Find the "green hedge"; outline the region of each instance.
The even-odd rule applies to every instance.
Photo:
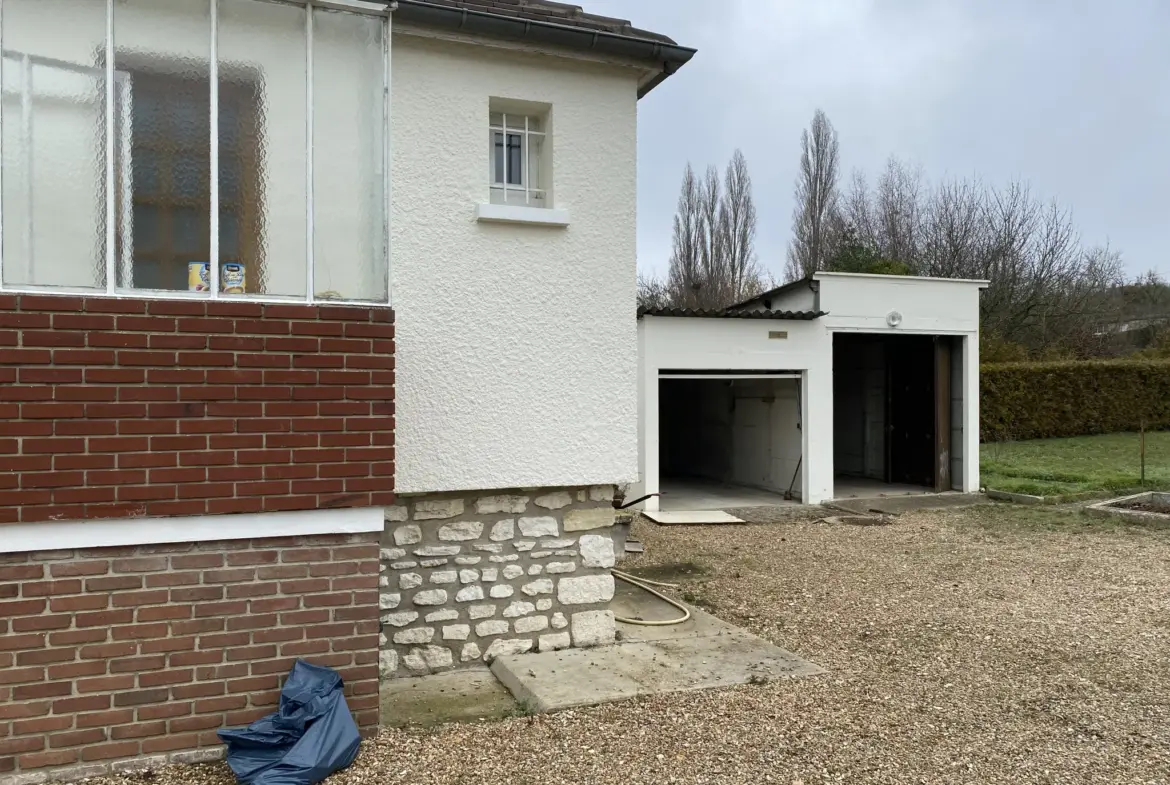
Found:
[[[981,367],[981,437],[984,442],[1060,437],[1136,431],[1144,418],[1147,430],[1170,429],[1170,361],[1118,360],[1114,361],[989,364]]]

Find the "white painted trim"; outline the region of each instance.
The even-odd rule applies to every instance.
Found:
[[[391,241],[391,226],[393,214],[392,192],[393,184],[392,164],[393,160],[392,107],[392,42],[393,24],[391,14],[386,14],[383,30],[384,83],[383,88],[383,210],[383,246],[386,263],[385,271],[386,297],[386,304],[393,303],[393,281]],[[398,4],[392,3],[390,9],[396,9]]]
[[[384,527],[384,507],[351,509],[212,515],[183,517],[69,521],[53,521],[0,525],[0,554],[67,548],[87,548],[194,542],[204,542],[314,535],[381,532]]]
[[[962,337],[975,336],[979,333],[977,328],[967,330],[908,327],[901,326],[894,328],[889,327],[884,321],[879,322],[875,320],[874,326],[834,326],[827,329],[830,334],[842,333],[857,334],[887,335],[908,334],[922,335],[955,336]]]
[[[132,290],[118,289],[112,296],[103,290],[79,287],[22,285],[15,287],[0,287],[0,294],[24,294],[77,296],[118,299],[210,301],[208,293],[173,290],[156,290],[140,289]],[[221,298],[224,302],[250,302],[257,303],[310,305],[302,296],[255,295],[244,294]],[[388,302],[353,300],[331,300],[316,300],[312,305],[334,305],[355,306],[371,308],[391,308]]]
[[[309,304],[314,303],[316,286],[315,271],[315,191],[314,168],[315,155],[314,146],[314,130],[315,115],[313,103],[314,99],[314,41],[315,9],[311,4],[306,10],[305,34],[306,48],[306,73],[305,96],[306,117],[305,128],[306,139],[305,178],[306,200],[306,299]]]
[[[4,258],[3,251],[4,227],[2,199],[0,197],[0,287],[3,287],[4,277]],[[3,75],[4,71],[3,64],[4,59],[2,49],[2,43],[4,39],[3,31],[4,3],[0,0],[0,85],[4,84]],[[0,110],[0,162],[4,160],[3,140],[4,134],[4,113]],[[0,194],[4,194],[2,166],[0,166]]]
[[[105,210],[106,227],[105,240],[105,286],[107,293],[112,293],[116,287],[117,263],[117,227],[115,223],[116,203],[115,162],[115,92],[114,33],[114,0],[107,0],[106,7],[105,66],[105,89],[104,93],[105,109]]]
[[[477,205],[476,217],[477,221],[564,227],[569,225],[569,211],[565,209],[544,208],[487,203],[481,203]]]
[[[210,34],[209,45],[209,203],[209,258],[208,263],[210,291],[208,297],[214,301],[220,298],[220,250],[219,246],[220,224],[219,189],[219,104],[218,33],[219,28],[218,13],[219,0],[210,0],[209,7]]]
[[[394,1],[388,4],[372,2],[365,0],[268,0],[289,5],[318,7],[330,10],[348,12],[371,16],[387,16],[398,7]]]
[[[690,374],[684,373],[676,374],[672,373],[668,374],[660,372],[658,378],[662,380],[673,379],[701,379],[724,380],[755,379],[802,379],[802,373],[766,374]]]
[[[982,288],[988,287],[991,281],[982,279],[971,279],[919,276],[906,276],[879,274],[843,272],[820,271],[813,274],[814,281],[824,278],[853,278],[891,280],[909,282],[947,282],[978,285]]]

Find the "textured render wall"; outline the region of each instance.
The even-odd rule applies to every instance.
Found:
[[[361,728],[372,731],[378,725],[377,681],[378,631],[377,582],[379,533],[57,551],[0,555],[0,784],[12,773],[28,775],[54,767],[71,767],[53,775],[68,780],[99,773],[112,762],[142,756],[125,764],[128,769],[157,766],[170,752],[217,746],[216,728],[244,724],[275,709],[282,680],[297,657],[337,669],[346,681],[347,701]]]
[[[397,32],[393,44],[393,149],[392,286],[399,340],[397,489],[403,493],[621,483],[636,478],[635,209],[636,73],[480,46],[429,41]],[[492,96],[552,104],[555,206],[569,209],[571,222],[567,228],[476,223],[476,205],[488,201],[488,106]]]
[[[614,579],[608,570],[614,565],[612,486],[467,494],[430,495],[412,498],[405,505],[388,508],[380,578],[380,598],[382,629],[381,676],[386,677],[415,675],[489,662],[499,655],[609,644],[615,639],[614,614],[606,608],[614,593]]]
[[[278,305],[231,301],[205,302],[0,294],[0,523],[380,506],[393,502],[394,437],[394,315],[390,309],[319,305]]]

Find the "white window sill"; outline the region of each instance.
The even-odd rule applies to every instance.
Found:
[[[488,203],[481,203],[477,205],[476,218],[478,222],[487,222],[565,227],[569,225],[569,211],[565,209],[546,208]]]

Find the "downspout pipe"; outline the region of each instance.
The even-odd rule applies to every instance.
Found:
[[[642,97],[688,62],[696,54],[694,49],[663,41],[617,34],[605,31],[579,28],[555,23],[509,17],[480,11],[435,5],[419,0],[397,0],[395,19],[424,26],[512,40],[559,46],[653,63],[657,70],[656,75],[638,88],[638,98]]]

